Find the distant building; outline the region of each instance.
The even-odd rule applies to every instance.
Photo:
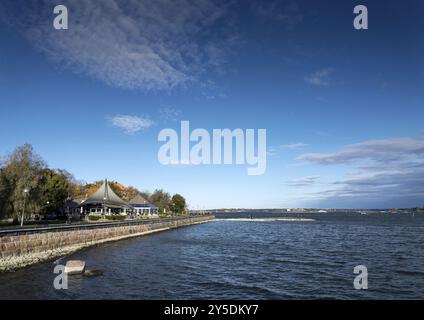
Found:
[[[133,210],[133,214],[138,215],[147,215],[149,216],[158,214],[158,208],[154,205],[148,202],[145,198],[140,195],[137,195],[137,196],[130,200],[130,205],[132,206]]]
[[[79,204],[80,212],[84,215],[96,214],[101,215],[111,215],[116,214],[123,215],[127,215],[131,214],[133,209],[131,205],[125,201],[115,194],[106,180],[105,180],[101,187],[90,197]]]
[[[101,187],[91,196],[86,199],[70,199],[66,200],[62,209],[66,216],[70,217],[79,218],[89,215],[108,215],[151,216],[158,215],[159,209],[153,204],[148,201],[142,196],[138,195],[128,202],[123,200],[117,195],[115,193],[110,186],[107,180],[105,180]]]
[[[83,198],[79,199],[69,199],[65,201],[63,208],[63,212],[64,212],[66,216],[77,217],[81,217],[83,213],[82,209],[81,208],[81,203],[86,199],[81,199]]]

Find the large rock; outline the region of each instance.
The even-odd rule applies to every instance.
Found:
[[[84,275],[86,277],[95,277],[102,276],[104,274],[103,271],[99,270],[85,270]]]
[[[70,275],[77,275],[84,274],[85,270],[85,261],[80,261],[77,260],[73,261],[68,261],[65,267],[65,274]]]

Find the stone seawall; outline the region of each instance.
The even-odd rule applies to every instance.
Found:
[[[167,230],[211,221],[215,217],[207,216],[205,217],[193,217],[181,219],[171,219],[164,221],[158,220],[147,224],[143,223],[136,223],[129,225],[111,225],[110,227],[104,224],[98,227],[86,226],[81,226],[71,230],[57,228],[53,231],[46,230],[42,231],[33,231],[29,232],[17,231],[16,234],[0,236],[0,272],[9,271],[24,267],[33,264],[54,259],[87,247],[113,241],[150,234]]]

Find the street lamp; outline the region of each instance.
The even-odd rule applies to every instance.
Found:
[[[24,190],[24,201],[22,214],[21,221],[21,227],[23,227],[24,221],[25,210],[26,202],[26,198],[29,191],[26,187]]]
[[[107,199],[107,197],[105,197],[104,196],[103,201],[104,199],[102,207],[103,211],[103,217],[105,220],[106,216],[106,212],[107,208],[105,204],[105,203]]]

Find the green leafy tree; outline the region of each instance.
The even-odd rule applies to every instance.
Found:
[[[31,145],[27,144],[17,148],[11,155],[10,154],[1,165],[0,172],[0,218],[10,218],[19,219],[25,210],[25,218],[29,218],[31,214],[44,214],[58,212],[63,206],[63,202],[72,194],[74,186],[74,179],[71,174],[63,170],[56,170],[48,169],[40,156],[36,153]]]
[[[13,209],[12,205],[10,201],[11,194],[13,190],[9,180],[6,174],[4,169],[0,169],[0,219],[4,219],[7,218],[12,215],[11,214]]]
[[[163,213],[170,210],[171,202],[171,198],[170,194],[161,189],[159,190],[155,190],[155,191],[150,198],[150,200],[159,210],[159,212]]]
[[[6,211],[7,217],[19,218],[24,209],[24,205],[29,209],[25,211],[28,217],[30,213],[37,213],[40,209],[37,197],[37,191],[42,175],[42,171],[45,167],[44,161],[34,151],[32,145],[26,144],[17,148],[7,159],[3,165],[2,170],[2,188],[6,188],[7,199],[2,199],[2,203],[1,207],[7,208]]]
[[[41,182],[37,191],[38,193],[40,205],[40,214],[60,213],[63,206],[64,201],[68,198],[72,190],[72,180],[70,180],[70,176],[67,172],[62,170],[58,170],[44,169],[42,175]]]
[[[182,196],[180,194],[176,194],[172,197],[171,204],[171,208],[172,212],[178,215],[185,213],[187,205],[186,204],[186,199]]]

